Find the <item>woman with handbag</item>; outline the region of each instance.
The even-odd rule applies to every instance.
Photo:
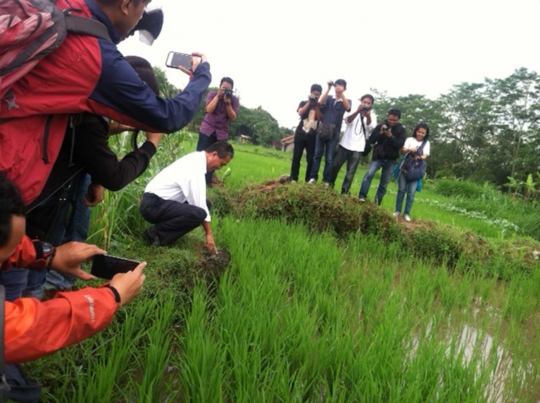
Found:
[[[429,126],[424,123],[419,123],[415,128],[413,132],[413,136],[407,139],[401,151],[401,153],[406,155],[401,164],[399,173],[397,179],[398,189],[395,212],[392,214],[397,217],[401,212],[405,193],[407,194],[404,212],[404,220],[408,222],[411,220],[409,215],[414,201],[415,194],[419,181],[425,172],[426,164],[426,158],[430,155],[429,130]]]

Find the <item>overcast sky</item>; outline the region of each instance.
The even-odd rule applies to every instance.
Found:
[[[250,108],[261,106],[275,117],[281,126],[292,127],[299,121],[296,111],[299,101],[307,98],[311,84],[342,78],[348,82],[346,96],[353,101],[353,108],[358,105],[357,99],[372,88],[387,92],[391,96],[422,94],[434,99],[460,82],[481,82],[485,78],[504,78],[521,66],[540,73],[540,0],[518,0],[513,2],[498,0],[381,0],[369,2],[358,0],[329,1],[285,0],[262,1],[232,0],[181,1],[177,0],[153,0],[149,8],[163,8],[165,22],[160,38],[150,47],[139,42],[138,35],[127,40],[118,47],[124,55],[139,55],[165,70],[170,81],[181,89],[187,84],[187,77],[181,72],[164,67],[168,51],[187,53],[199,50],[208,56],[213,77],[212,86],[218,86],[222,76],[229,76],[235,80],[235,89],[243,105]]]

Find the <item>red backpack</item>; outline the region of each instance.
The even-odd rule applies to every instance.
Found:
[[[74,8],[61,10],[57,7],[54,0],[5,0],[0,2],[0,99],[5,99],[8,105],[8,109],[17,108],[16,101],[9,93],[9,88],[20,78],[30,71],[43,58],[59,47],[63,42],[69,32],[89,35],[100,38],[110,40],[106,26],[99,22],[88,18],[75,16],[70,13],[80,11]]]

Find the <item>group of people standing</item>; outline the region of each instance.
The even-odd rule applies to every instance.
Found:
[[[342,167],[346,163],[345,177],[341,187],[341,194],[350,194],[350,187],[361,159],[372,155],[367,171],[362,181],[358,196],[361,201],[366,200],[373,179],[377,171],[381,170],[381,175],[374,201],[377,205],[381,204],[393,174],[397,180],[398,188],[394,216],[398,216],[403,212],[404,221],[410,221],[410,214],[420,179],[408,179],[404,167],[406,158],[424,160],[430,155],[429,128],[426,123],[419,123],[413,131],[412,137],[406,139],[406,130],[400,122],[401,110],[394,108],[389,110],[385,119],[379,124],[373,108],[376,99],[370,94],[363,95],[357,108],[353,111],[351,100],[344,96],[347,85],[345,80],[339,79],[334,82],[328,81],[324,94],[320,84],[312,84],[308,100],[301,101],[297,110],[300,120],[294,135],[294,147],[290,177],[292,183],[298,181],[302,155],[306,154],[306,166],[305,183],[314,184],[318,180],[321,161],[324,153],[325,160],[322,179],[325,186],[333,188],[338,175]],[[335,96],[328,95],[333,86]],[[346,128],[340,138],[343,122]],[[405,194],[406,198],[405,210],[402,210]]]

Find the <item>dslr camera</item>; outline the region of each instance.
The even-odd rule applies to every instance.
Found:
[[[384,124],[381,128],[381,131],[386,131],[391,130],[389,126],[385,125]]]
[[[227,97],[229,99],[233,98],[232,97],[233,91],[230,89],[225,89],[224,92],[225,97]]]
[[[312,95],[309,96],[309,101],[311,104],[315,104],[318,100],[318,96]]]
[[[335,87],[335,83],[333,81],[329,81],[327,84],[332,87],[332,86]]]
[[[362,106],[361,110],[366,112],[371,110],[371,107],[366,105],[365,105],[363,106]]]

